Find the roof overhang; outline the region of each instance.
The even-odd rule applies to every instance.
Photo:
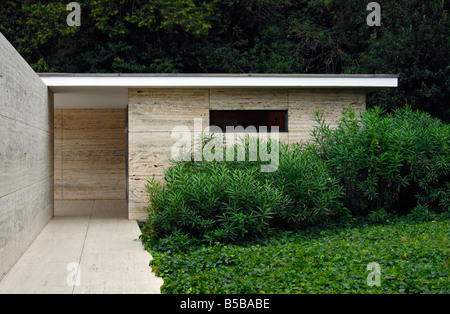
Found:
[[[127,106],[128,88],[361,88],[367,90],[382,88],[394,88],[398,86],[398,75],[368,74],[358,75],[334,74],[330,75],[324,74],[77,74],[55,73],[41,73],[39,75],[43,81],[55,94],[55,108],[85,108],[98,107],[119,108]]]
[[[278,87],[299,88],[303,87],[328,88],[373,88],[398,87],[398,76],[394,75],[330,75],[312,74],[308,75],[268,74],[160,74],[39,74],[43,81],[52,89],[56,91],[68,87],[72,88],[81,87],[115,87],[138,88],[153,88],[157,87],[174,88],[198,88],[202,87],[206,88],[221,87]]]

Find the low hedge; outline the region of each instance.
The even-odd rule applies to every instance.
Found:
[[[267,180],[261,180],[259,170],[253,166],[247,169],[230,169],[225,163],[211,162],[205,162],[193,169],[190,165],[180,163],[165,172],[165,184],[163,185],[150,178],[147,189],[151,196],[149,218],[146,225],[147,234],[151,240],[157,241],[161,240],[161,245],[179,247],[196,241],[212,243],[217,241],[232,242],[261,237],[269,231],[271,220],[278,208],[283,208],[289,200]]]
[[[219,241],[226,243],[237,243],[248,240],[261,238],[270,233],[273,228],[292,228],[316,224],[325,221],[337,213],[340,207],[339,197],[343,191],[337,180],[331,177],[325,164],[317,155],[314,146],[309,144],[295,144],[291,145],[280,143],[280,153],[277,172],[260,172],[260,162],[239,162],[204,162],[175,162],[174,166],[166,169],[163,184],[152,178],[148,180],[147,189],[149,196],[149,215],[144,230],[149,240],[163,247],[181,248],[196,243],[212,243]]]

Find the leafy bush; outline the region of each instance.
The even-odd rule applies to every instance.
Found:
[[[290,201],[287,206],[279,208],[277,212],[281,225],[285,228],[302,226],[314,224],[325,221],[332,216],[336,214],[340,206],[339,198],[342,192],[342,187],[336,179],[331,177],[329,172],[325,164],[318,156],[314,144],[297,143],[289,145],[282,143],[280,146],[280,156],[279,165],[277,171],[267,174],[275,185],[289,197]]]
[[[450,128],[448,124],[440,122],[437,118],[432,118],[429,114],[411,110],[407,108],[397,110],[391,121],[392,125],[391,130],[391,136],[392,148],[403,153],[404,157],[402,172],[409,183],[408,188],[403,190],[399,195],[398,205],[406,204],[410,204],[410,209],[420,205],[427,205],[431,208],[450,211]]]
[[[185,242],[186,236],[197,239],[201,242],[212,242],[217,241],[232,242],[262,236],[268,232],[270,225],[270,220],[278,208],[284,207],[287,200],[282,193],[266,180],[259,180],[259,168],[237,169],[232,170],[223,162],[201,162],[195,171],[189,164],[179,163],[165,171],[165,184],[161,184],[153,179],[148,180],[147,191],[150,196],[149,217],[146,231],[151,240],[156,241],[168,237],[175,237]]]
[[[147,188],[150,197],[149,218],[144,227],[143,237],[146,245],[151,247],[154,258],[151,264],[155,272],[165,280],[161,292],[168,293],[449,293],[448,238],[450,207],[450,187],[449,126],[425,114],[405,108],[388,115],[378,108],[358,114],[348,109],[336,128],[331,129],[317,112],[318,127],[314,132],[315,143],[280,144],[278,168],[276,172],[261,172],[261,160],[238,162],[196,162],[192,161],[176,162],[174,166],[166,170],[163,185],[150,178]],[[367,265],[377,262],[382,269],[381,286],[372,286],[367,283],[368,273]],[[342,228],[330,218],[351,217],[355,223],[364,222],[357,228]],[[278,230],[302,226],[294,232]],[[400,212],[409,213],[404,217],[394,215]],[[248,159],[248,147],[244,149]],[[250,239],[258,242],[243,242]]]
[[[225,153],[231,149],[237,154],[239,145],[243,145],[245,161],[195,161],[191,158],[175,161],[174,166],[166,170],[163,184],[153,179],[148,180],[147,190],[150,202],[148,220],[144,229],[150,243],[156,243],[167,248],[175,247],[180,248],[187,247],[191,243],[233,242],[266,236],[272,227],[292,228],[324,222],[339,210],[339,199],[342,189],[336,180],[330,177],[329,172],[312,145],[304,144],[291,145],[275,142],[269,142],[269,149],[275,149],[273,145],[279,145],[279,155],[276,172],[262,172],[261,167],[264,163],[259,157],[254,161],[249,161],[249,147],[253,140],[246,139],[225,149]],[[203,147],[213,138],[202,137]],[[188,152],[192,158],[194,152]],[[258,139],[256,147],[260,147]]]
[[[145,235],[152,244],[158,243],[162,247],[183,249],[194,243],[213,243],[217,241],[232,243],[264,237],[275,227],[287,229],[317,225],[338,217],[368,216],[369,221],[377,223],[388,221],[395,213],[410,213],[410,219],[431,220],[439,210],[450,212],[450,127],[425,113],[415,112],[408,108],[399,110],[391,114],[386,114],[378,107],[357,115],[354,111],[347,110],[335,129],[327,126],[321,115],[317,113],[318,126],[314,131],[315,143],[287,144],[269,141],[270,150],[278,151],[277,171],[262,173],[261,168],[265,162],[259,157],[249,162],[249,146],[255,144],[249,139],[224,147],[224,158],[233,149],[234,160],[238,160],[238,152],[240,147],[244,161],[193,161],[194,152],[188,152],[190,158],[175,162],[173,167],[166,170],[163,184],[150,178],[147,188],[150,202],[149,217],[145,227]],[[202,137],[202,147],[218,148],[210,145],[214,137]]]
[[[323,158],[331,173],[339,179],[345,189],[344,203],[356,214],[368,214],[373,211],[384,210],[390,213],[396,209],[408,212],[418,205],[428,204],[431,208],[449,211],[449,191],[450,157],[449,153],[450,141],[450,127],[425,113],[413,112],[410,108],[400,109],[392,114],[385,114],[379,107],[358,114],[348,109],[336,128],[332,129],[326,125],[321,114],[317,113],[318,126],[313,132],[319,154]]]

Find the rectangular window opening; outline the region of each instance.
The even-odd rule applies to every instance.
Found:
[[[288,126],[287,119],[288,117],[287,110],[210,110],[210,126],[218,126],[224,133],[227,132],[227,126],[230,127],[233,132],[239,132],[239,129],[235,130],[239,125],[243,128],[245,132],[252,132],[253,129],[257,132],[263,131],[259,128],[263,126],[267,127],[267,132],[271,132],[271,127],[278,127],[280,132],[288,132]],[[214,132],[213,128],[211,131]]]

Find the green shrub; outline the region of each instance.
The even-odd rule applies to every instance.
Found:
[[[398,109],[392,117],[391,138],[392,148],[402,152],[404,156],[404,167],[402,167],[402,173],[406,178],[410,185],[400,193],[398,205],[406,204],[410,204],[408,209],[410,210],[421,204],[426,204],[431,208],[450,211],[450,128],[448,124],[442,122],[426,113],[411,110],[407,109]]]
[[[437,218],[437,216],[434,212],[430,211],[428,205],[425,205],[419,204],[406,216],[412,221],[429,221],[433,220]]]
[[[344,203],[356,214],[367,214],[373,211],[383,210],[391,212],[397,209],[401,212],[410,212],[417,204],[429,204],[430,208],[449,211],[450,137],[450,127],[425,113],[415,112],[408,108],[398,110],[391,114],[385,114],[379,107],[358,114],[348,109],[336,128],[332,129],[326,125],[321,114],[317,113],[318,126],[313,132],[319,153],[327,165],[331,173],[339,179],[345,189]]]
[[[194,161],[192,152],[191,157],[182,161],[175,161],[173,166],[165,171],[164,182],[160,183],[153,179],[148,179],[147,190],[149,197],[149,217],[144,229],[149,242],[168,248],[183,248],[193,243],[236,242],[266,236],[272,227],[293,228],[324,222],[339,210],[339,197],[342,191],[336,179],[331,178],[325,164],[318,156],[313,145],[297,144],[291,145],[269,141],[270,150],[277,144],[279,155],[276,172],[262,172],[261,167],[264,163],[259,157],[254,161],[249,161],[249,147],[252,143],[253,139],[247,139],[230,147],[226,147],[226,151],[243,144],[245,161]],[[203,146],[212,138],[202,138]]]
[[[190,237],[209,244],[216,241],[233,242],[262,236],[267,233],[270,227],[270,220],[278,208],[284,207],[287,200],[282,193],[267,180],[260,180],[259,168],[253,167],[246,169],[230,169],[225,162],[214,162],[197,162],[195,171],[189,164],[179,163],[165,171],[164,184],[159,183],[153,179],[148,180],[147,191],[150,197],[149,214],[146,231],[151,241],[158,241],[165,238],[171,239],[175,245],[178,239],[185,243]]]
[[[289,197],[290,201],[285,207],[279,208],[277,212],[280,224],[285,228],[302,226],[314,224],[322,222],[335,215],[340,206],[339,201],[342,191],[342,187],[336,179],[331,176],[325,164],[318,156],[313,144],[298,143],[289,145],[282,143],[280,146],[280,156],[278,170],[274,172],[267,174],[273,183]]]
[[[317,225],[339,216],[347,217],[368,216],[369,221],[377,223],[387,221],[395,212],[411,213],[409,217],[424,220],[433,219],[436,210],[450,212],[450,139],[449,126],[423,113],[410,111],[409,107],[387,115],[378,107],[357,115],[354,111],[347,110],[335,129],[327,126],[321,115],[317,113],[318,126],[314,132],[315,143],[287,144],[269,141],[270,150],[278,151],[277,170],[272,172],[262,172],[261,167],[265,162],[259,157],[250,162],[250,145],[256,144],[250,139],[225,147],[223,160],[232,148],[235,161],[194,161],[192,151],[187,161],[175,161],[173,166],[165,171],[164,182],[159,183],[153,179],[148,180],[147,191],[149,198],[149,217],[144,229],[149,242],[170,248],[184,248],[194,243],[237,242],[244,240],[260,238],[268,234],[272,227],[287,229]],[[207,146],[214,137],[203,137],[201,147]],[[239,147],[244,149],[243,161],[238,160]]]

